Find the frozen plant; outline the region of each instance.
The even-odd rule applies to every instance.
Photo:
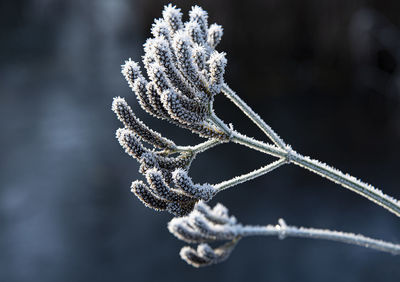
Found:
[[[278,236],[279,239],[284,239],[288,237],[296,237],[329,240],[358,245],[368,248],[391,253],[396,255],[400,254],[400,245],[397,245],[355,234],[321,229],[288,226],[283,219],[279,219],[277,225],[255,226],[247,225],[243,225],[237,222],[236,218],[228,215],[228,209],[219,202],[212,210],[205,202],[200,201],[189,215],[184,217],[173,218],[168,225],[168,230],[179,239],[191,244],[198,244],[196,249],[186,246],[181,249],[180,255],[186,262],[196,267],[206,266],[224,261],[230,254],[236,245],[242,237],[253,236]],[[216,241],[225,241],[226,243],[213,249],[208,243],[218,242]]]
[[[225,83],[223,78],[227,61],[225,53],[214,50],[222,38],[223,28],[216,24],[209,25],[207,12],[195,5],[189,13],[189,21],[183,23],[181,10],[170,4],[164,8],[163,17],[155,20],[151,31],[153,38],[148,39],[144,45],[143,64],[146,70],[148,78],[144,76],[138,63],[128,59],[122,67],[122,72],[144,110],[153,116],[189,130],[208,140],[195,146],[180,146],[151,129],[136,117],[132,110],[123,98],[116,97],[111,107],[125,127],[117,130],[116,137],[127,153],[139,161],[140,165],[139,171],[144,175],[147,183],[137,180],[132,183],[131,190],[146,206],[158,211],[167,211],[180,218],[173,219],[169,225],[170,231],[183,240],[200,244],[196,250],[189,248],[182,249],[181,256],[195,267],[222,261],[227,257],[240,237],[251,235],[275,235],[330,239],[369,247],[398,254],[400,246],[352,234],[332,231],[291,227],[285,225],[283,220],[276,227],[243,227],[232,217],[227,217],[227,209],[221,205],[217,205],[212,211],[205,203],[218,193],[229,188],[265,174],[285,164],[295,164],[332,181],[363,196],[400,217],[400,203],[376,188],[325,164],[296,152],[286,143]],[[194,184],[189,174],[189,168],[196,155],[214,146],[229,142],[233,142],[275,157],[276,161],[251,172],[217,184]],[[262,142],[238,132],[219,118],[213,110],[214,96],[222,93],[265,133],[272,143]],[[227,244],[215,249],[203,243],[212,240],[229,240]],[[152,148],[144,147],[143,142],[148,143]],[[252,233],[247,230],[259,230]]]

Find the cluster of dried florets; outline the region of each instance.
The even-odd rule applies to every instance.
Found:
[[[168,211],[177,216],[182,216],[187,214],[191,211],[198,200],[210,200],[215,193],[215,189],[210,184],[194,184],[187,172],[191,163],[195,156],[194,153],[184,151],[173,157],[166,156],[166,152],[176,149],[174,142],[162,136],[149,128],[135,116],[131,109],[123,98],[115,97],[113,103],[112,108],[120,120],[124,124],[124,128],[117,129],[116,135],[121,145],[129,155],[138,160],[141,164],[139,170],[146,178],[148,185],[138,180],[133,182],[131,187],[132,191],[145,205],[158,211]],[[142,140],[155,147],[151,150],[143,145]]]
[[[208,27],[208,16],[206,11],[195,5],[190,12],[190,21],[183,23],[181,11],[170,4],[163,10],[163,18],[155,20],[152,29],[153,38],[148,39],[144,46],[145,53],[143,61],[149,80],[142,75],[139,64],[129,59],[122,67],[122,72],[128,83],[136,95],[141,106],[145,111],[158,118],[163,119],[198,134],[203,137],[217,139],[221,141],[228,140],[229,136],[215,124],[210,118],[214,96],[220,92],[223,84],[224,71],[227,61],[224,53],[219,53],[214,49],[221,39],[223,31],[221,26],[214,24]],[[189,152],[180,152],[178,156],[170,157],[168,155],[176,152],[177,146],[170,140],[153,131],[136,117],[129,106],[123,98],[115,97],[112,108],[125,127],[118,130],[116,135],[121,145],[129,155],[135,158],[141,163],[140,172],[145,175],[148,185],[139,180],[132,183],[132,190],[145,205],[156,210],[166,210],[177,216],[186,215],[191,211],[198,200],[208,201],[215,193],[215,189],[209,184],[194,184],[187,174],[190,164],[195,155]],[[150,144],[160,151],[146,149],[142,144],[141,140]]]
[[[240,230],[235,217],[228,215],[228,208],[219,203],[212,209],[202,201],[196,204],[194,210],[187,217],[175,218],[170,221],[168,225],[169,231],[179,239],[189,243],[193,243],[198,244],[197,249],[188,246],[182,247],[180,254],[182,258],[188,263],[196,267],[205,266],[218,263],[227,259],[241,237],[239,233]],[[216,241],[228,241],[228,242],[213,249],[208,243]]]
[[[150,81],[146,80],[142,74],[139,65],[135,62],[128,59],[122,67],[122,72],[137,97],[142,108],[155,117],[167,120],[175,124],[207,138],[227,139],[229,137],[211,122],[209,118],[212,109],[212,105],[215,95],[219,93],[223,84],[224,71],[227,61],[224,53],[218,52],[214,49],[221,39],[223,32],[222,27],[216,24],[208,26],[208,17],[207,12],[195,5],[190,12],[190,21],[182,23],[182,13],[172,5],[167,5],[163,12],[163,18],[155,20],[152,29],[153,38],[148,39],[144,45],[145,54],[142,59]]]

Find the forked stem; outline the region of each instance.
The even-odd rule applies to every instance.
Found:
[[[225,84],[221,90],[231,101],[255,123],[260,127],[263,131],[277,146],[259,141],[241,134],[229,127],[214,114],[211,115],[211,120],[229,135],[231,141],[268,154],[276,157],[285,159],[289,163],[293,163],[325,178],[363,196],[364,197],[388,210],[400,218],[400,202],[394,198],[385,194],[380,190],[351,176],[321,162],[302,155],[292,150],[290,146],[286,145],[274,131],[242,100]]]
[[[225,94],[225,96],[229,99],[244,113],[271,139],[275,145],[282,149],[286,147],[285,143],[273,129],[262,120],[258,114],[257,114],[226,84],[223,84],[221,91]]]

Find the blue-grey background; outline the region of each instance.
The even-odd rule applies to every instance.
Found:
[[[140,177],[137,163],[124,154],[114,137],[115,129],[121,126],[110,109],[113,96],[125,96],[140,118],[180,144],[196,144],[200,139],[144,114],[120,73],[120,64],[129,57],[138,60],[143,53],[141,46],[149,35],[153,18],[160,16],[165,1],[127,0],[8,0],[2,0],[0,6],[0,282],[95,281],[400,281],[400,258],[354,246],[302,239],[244,238],[226,263],[202,269],[194,269],[179,259],[178,252],[184,244],[171,235],[166,228],[170,215],[145,208],[130,192],[130,182]],[[183,9],[186,18],[190,5],[199,4],[209,12],[209,21],[224,25],[225,33],[219,49],[227,52],[228,64],[225,80],[297,151],[321,160],[374,184],[400,199],[399,150],[400,132],[400,1],[265,0],[261,1],[172,1]],[[267,175],[219,194],[211,203],[223,202],[242,223],[263,224],[276,223],[281,216],[290,224],[351,231],[400,243],[400,221],[392,214],[351,192],[297,167],[285,166]],[[195,181],[215,183],[258,167],[272,159],[228,143],[198,156],[190,172]],[[226,122],[232,122],[238,130],[265,140],[254,125],[220,95],[214,108]]]

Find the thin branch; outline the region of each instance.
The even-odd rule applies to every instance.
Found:
[[[354,177],[348,174],[345,174],[338,170],[334,168],[309,157],[303,156],[295,152],[291,152],[290,157],[290,161],[295,164],[330,180],[335,183],[339,184],[345,188],[357,193],[377,204],[385,208],[399,217],[400,217],[400,202],[396,199],[392,197],[385,194],[380,190],[371,185],[361,181]]]
[[[210,139],[202,143],[198,144],[194,146],[177,146],[176,148],[176,152],[183,152],[183,151],[195,153],[195,154],[203,152],[222,143],[219,139]]]
[[[221,91],[225,94],[225,96],[230,100],[244,113],[271,139],[279,148],[285,148],[286,146],[285,142],[281,139],[277,133],[273,131],[273,129],[262,120],[259,115],[254,112],[231,88],[227,84],[223,84]]]
[[[324,229],[306,228],[304,227],[288,226],[283,219],[280,219],[278,225],[256,226],[244,226],[238,225],[238,233],[242,236],[258,236],[256,235],[272,236],[276,235],[281,239],[288,237],[295,237],[326,240],[333,241],[355,245],[380,251],[390,253],[394,255],[400,255],[400,245],[368,237],[358,234],[335,231]]]
[[[263,175],[277,168],[286,163],[286,159],[279,159],[279,160],[248,173],[238,176],[226,181],[213,185],[217,190],[217,193],[224,190],[253,179]]]
[[[332,167],[318,161],[302,155],[292,150],[288,147],[281,149],[274,146],[254,139],[241,134],[231,129],[230,130],[231,141],[265,153],[274,156],[281,158],[285,158],[288,162],[295,164],[332,181],[333,182],[338,184],[345,188],[357,193],[388,210],[400,218],[400,202],[396,199],[383,193],[382,191],[347,174],[345,174],[338,170]]]

